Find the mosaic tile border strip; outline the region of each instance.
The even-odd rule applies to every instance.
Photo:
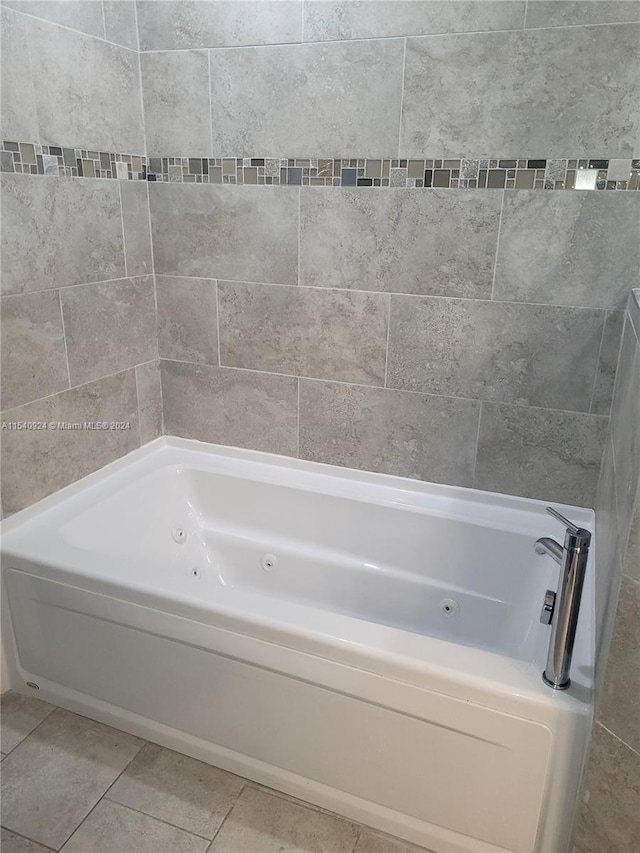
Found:
[[[606,190],[640,190],[640,160],[591,158],[573,159],[369,159],[227,158],[154,157],[4,141],[0,153],[0,171],[63,177],[79,177],[166,182],[260,185],[485,189]]]

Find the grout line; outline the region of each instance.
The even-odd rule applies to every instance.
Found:
[[[150,818],[172,828],[191,836],[206,841],[209,845],[212,839],[208,837],[187,829],[155,814],[147,812],[128,803],[123,803],[108,796],[108,791],[101,797],[99,802],[106,801],[125,809]],[[110,790],[120,777],[113,782],[109,789]],[[163,746],[161,749],[165,749]],[[183,755],[183,753],[178,754]]]
[[[302,0],[301,5],[301,20],[300,43],[305,44],[305,27],[305,20],[306,0]]]
[[[135,370],[136,365],[122,369],[110,374],[107,374],[76,385],[70,385],[70,387],[35,399],[28,402],[1,412],[2,417],[6,418],[8,414],[19,409],[49,400],[59,395],[67,393],[72,390],[76,390],[101,381]],[[150,362],[144,362],[145,364]]]
[[[51,710],[48,711],[44,718],[37,723],[35,727],[10,750],[4,753],[5,758],[12,754],[14,752],[33,734],[58,707],[58,706],[46,703],[52,705]],[[19,695],[30,699],[31,694],[28,695],[21,693]],[[37,700],[37,696],[33,696],[32,698],[38,701],[46,702],[46,700]]]
[[[297,434],[296,457],[300,459],[300,377],[296,377],[297,379]]]
[[[540,302],[529,302],[517,300],[496,299],[476,297],[442,295],[438,294],[425,294],[379,290],[369,290],[345,287],[330,287],[318,285],[301,285],[259,281],[236,280],[220,277],[217,279],[225,284],[238,285],[256,285],[270,287],[281,287],[285,288],[298,287],[327,292],[335,292],[359,293],[372,295],[404,297],[418,299],[441,299],[483,303],[488,303],[540,307],[558,310],[567,309],[583,311],[600,312],[617,311],[621,309],[615,308],[592,306],[579,306]],[[198,280],[209,281],[213,280],[215,276],[185,276],[173,273],[158,273],[162,276],[173,278],[192,278]],[[42,291],[28,291],[29,293]],[[7,294],[15,296],[19,294]]]
[[[151,273],[145,273],[132,276],[128,276],[124,275],[117,278],[84,282],[68,285],[58,285],[46,288],[33,290],[28,290],[18,293],[11,293],[3,294],[0,299],[9,299],[41,293],[50,293],[57,290],[65,290],[73,288],[93,286],[98,285],[115,283],[127,280],[134,282],[138,279],[146,278],[150,277]]]
[[[519,34],[524,33],[524,28],[520,26],[516,28],[484,30],[437,32],[433,33],[416,33],[403,36],[380,36],[337,39],[328,39],[308,41],[296,41],[232,45],[215,45],[207,47],[167,48],[158,48],[139,51],[143,53],[176,53],[199,49],[218,50],[224,51],[229,50],[261,49],[302,46],[320,46],[329,44],[342,45],[354,42],[375,42],[397,40],[402,38],[423,39],[448,38],[452,37],[484,35]],[[558,31],[580,29],[590,29],[606,27],[621,27],[639,24],[638,20],[621,21],[585,24],[567,24],[560,26],[530,27],[525,30],[527,34],[532,34],[541,30],[546,31]]]
[[[407,36],[404,39],[403,51],[401,85],[401,92],[399,116],[398,145],[398,160],[400,158],[402,135],[403,116],[404,96],[405,86],[406,66]]]
[[[245,782],[230,808],[227,812],[220,825],[217,829],[210,843],[211,846],[208,847],[206,853],[208,853],[212,848],[213,843],[221,831],[224,825],[244,792],[248,786],[248,780],[244,777],[237,777],[245,780]]]
[[[385,387],[381,385],[367,385],[363,383],[351,382],[323,377],[316,377],[303,375],[280,373],[276,371],[267,371],[254,368],[240,367],[228,365],[217,365],[204,362],[193,362],[172,358],[164,358],[160,360],[178,364],[212,368],[219,367],[226,370],[286,378],[295,378],[306,381],[320,382],[359,388],[368,388],[372,390],[397,392],[403,394],[411,394],[438,399],[451,400],[474,403],[481,403],[492,406],[505,407],[513,409],[528,410],[532,409],[608,420],[606,415],[593,415],[585,411],[561,409],[539,405],[528,405],[504,401],[488,400],[462,396],[450,395],[392,387]]]
[[[125,278],[128,278],[127,255],[125,230],[124,221],[123,204],[121,188],[121,183],[122,182],[118,181],[118,190],[120,211],[121,225],[123,245],[123,254],[125,273]]]
[[[214,155],[213,130],[212,99],[212,84],[211,69],[212,61],[211,50],[207,50],[208,80],[209,123],[210,149],[211,153],[208,157],[215,159]]]
[[[100,803],[101,803],[113,786],[134,761],[147,743],[145,740],[141,739],[141,745],[123,769],[109,785],[104,792],[94,804],[80,822],[65,840],[59,849],[65,846],[75,834],[83,825]],[[122,732],[123,730],[115,729],[113,730]],[[97,723],[100,725],[108,725],[103,723]],[[88,716],[83,718],[91,720]],[[115,727],[109,727],[113,729]]]
[[[55,849],[48,846],[43,845],[42,842],[18,832],[14,829],[10,829],[2,824],[2,828],[10,832],[14,835],[29,842],[38,846],[39,849],[41,847],[47,853],[52,852],[50,853],[55,853]]]
[[[609,318],[611,312],[607,311],[605,313],[603,325],[595,368],[588,412],[593,414],[593,409],[595,398],[595,393],[600,371],[600,364],[608,318]]]
[[[106,20],[104,4],[104,0],[100,0],[103,31],[104,40],[107,41],[106,24]]]
[[[495,290],[495,286],[497,274],[497,270],[499,255],[499,246],[503,220],[505,189],[503,189],[500,207],[500,211],[495,253],[494,260],[491,293],[488,301],[495,302],[500,302],[500,300],[494,300]],[[528,303],[519,303],[523,305]]]
[[[388,294],[387,313],[387,332],[386,337],[385,360],[383,387],[387,389],[389,350],[390,329],[391,323],[391,294]]]
[[[39,21],[50,26],[58,27],[61,29],[114,46],[133,53],[139,53],[134,49],[111,41],[105,38],[83,31],[75,29],[66,25],[43,18],[24,11],[5,6],[4,3],[1,3],[2,8],[31,19]]]
[[[216,325],[217,339],[218,361],[218,366],[222,367],[221,356],[221,346],[220,323],[220,311],[219,307],[218,284],[217,278],[214,282],[216,303]]]
[[[66,327],[64,318],[64,314],[62,302],[61,292],[62,291],[58,290],[59,303],[63,333],[63,337],[65,353],[65,358],[67,370],[68,382],[68,388],[67,390],[71,388],[71,375],[69,363],[67,342],[66,333]]]
[[[528,7],[529,0],[525,0],[524,16],[523,20],[522,29],[523,31],[527,29],[526,24],[527,21]]]
[[[608,728],[599,720],[596,720],[597,724],[616,740],[622,744],[633,753],[640,758],[640,752],[632,747],[625,741]]]

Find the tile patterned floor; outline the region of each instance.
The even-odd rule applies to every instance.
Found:
[[[2,695],[0,736],[2,800],[0,845],[3,853],[168,853],[428,853],[421,848],[407,844],[234,775],[49,704],[10,692]]]

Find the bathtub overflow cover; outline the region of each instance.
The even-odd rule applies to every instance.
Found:
[[[455,615],[459,612],[459,604],[455,600],[451,599],[444,599],[439,602],[439,607],[442,613],[446,618],[451,617]]]
[[[267,554],[261,559],[262,567],[264,571],[271,571],[278,567],[278,561],[277,557],[272,554]]]
[[[186,540],[187,536],[186,532],[182,527],[177,527],[172,530],[172,536],[175,542],[179,544],[183,544]]]

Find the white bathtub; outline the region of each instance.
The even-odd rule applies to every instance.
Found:
[[[538,622],[545,590],[557,585],[557,565],[531,547],[538,536],[563,534],[539,502],[342,469],[176,439],[160,439],[9,519],[3,529],[4,642],[9,651],[12,686],[43,698],[441,852],[488,851],[566,853],[592,719],[593,617],[593,564],[588,570],[569,691],[555,693],[541,681],[550,629]],[[568,506],[564,512],[583,527],[592,528],[592,512]]]

